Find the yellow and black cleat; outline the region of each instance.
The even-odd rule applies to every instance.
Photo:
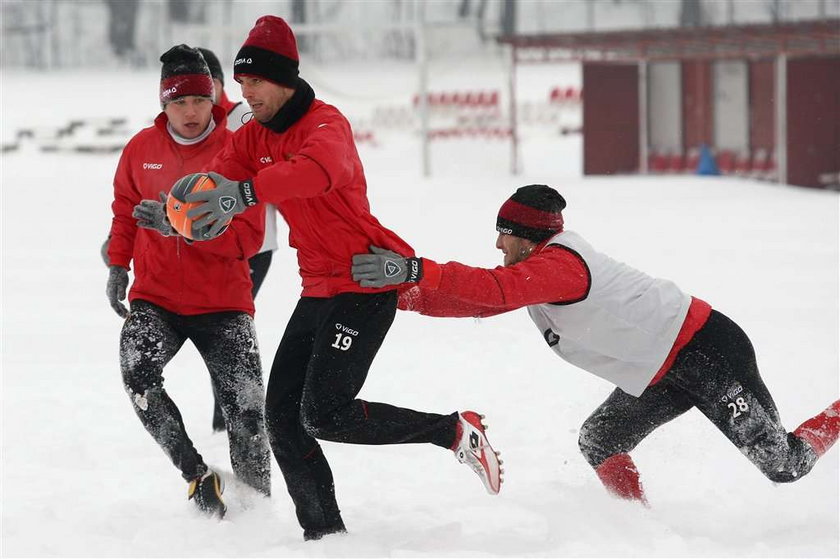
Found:
[[[209,516],[216,516],[220,519],[223,518],[226,512],[226,507],[222,499],[222,494],[224,490],[224,484],[222,478],[212,470],[208,470],[204,475],[191,481],[188,488],[188,499],[193,500],[201,512]]]

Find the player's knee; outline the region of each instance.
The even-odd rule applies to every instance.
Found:
[[[341,433],[347,430],[348,426],[358,419],[357,414],[361,412],[352,404],[337,404],[333,402],[328,403],[314,398],[304,398],[300,405],[299,420],[301,425],[307,434],[317,439],[340,441]]]
[[[595,467],[610,455],[610,452],[605,449],[606,445],[603,443],[601,435],[594,422],[587,420],[580,428],[578,443],[579,448],[584,457],[591,466]]]
[[[132,397],[146,393],[149,390],[161,384],[161,382],[156,382],[156,375],[152,374],[147,370],[142,367],[123,366],[121,369],[123,386],[127,393]]]
[[[227,424],[228,430],[232,436],[236,436],[244,438],[252,438],[263,433],[265,424],[261,410],[242,410],[226,414],[228,418]]]
[[[816,455],[805,442],[789,432],[785,438],[759,440],[765,444],[756,444],[740,448],[743,454],[771,481],[775,483],[788,483],[796,481],[806,475],[813,467],[817,459]]]
[[[782,471],[763,471],[764,475],[771,481],[775,483],[788,483],[793,482],[799,479],[799,476],[795,475],[795,472],[780,470]]]
[[[141,378],[134,369],[123,368],[121,372],[122,374],[122,381],[124,389],[131,395],[132,393],[143,392],[145,388]]]
[[[341,406],[330,408],[311,401],[305,402],[301,405],[300,418],[300,423],[307,434],[317,439],[336,441],[340,441],[342,432],[346,431],[349,424],[354,421],[352,406]]]
[[[317,439],[330,439],[332,434],[336,431],[335,423],[329,415],[310,412],[306,413],[302,412],[300,419],[302,427],[307,434]]]
[[[130,399],[137,413],[150,417],[156,414],[159,414],[162,409],[161,404],[164,398],[164,392],[162,386],[146,386],[142,384],[136,385],[131,385],[124,383],[124,388]]]
[[[789,483],[794,482],[800,479],[810,472],[814,464],[815,460],[811,460],[808,456],[803,459],[796,459],[786,460],[784,465],[779,465],[775,463],[769,463],[757,464],[761,472],[771,481],[775,483]]]

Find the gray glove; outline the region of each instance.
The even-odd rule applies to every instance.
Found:
[[[106,293],[112,308],[120,317],[125,318],[128,316],[128,309],[120,302],[126,299],[126,291],[128,284],[128,272],[125,268],[118,266],[110,266],[109,271],[109,276],[106,289]]]
[[[103,243],[100,250],[100,254],[103,261],[106,267],[110,267],[110,262],[108,252],[111,237],[110,233]]]
[[[251,180],[239,181],[234,181],[214,172],[209,172],[208,176],[217,184],[214,189],[190,193],[185,196],[185,201],[189,203],[206,202],[188,211],[187,215],[190,219],[194,219],[194,229],[199,231],[206,226],[212,224],[205,237],[214,239],[227,224],[228,220],[237,214],[258,203]]]
[[[405,258],[391,251],[371,245],[370,249],[373,254],[357,254],[352,257],[352,272],[353,280],[359,282],[360,287],[377,288],[404,283],[418,283],[422,278],[422,259],[414,257]]]
[[[168,219],[166,211],[166,201],[167,195],[163,192],[159,192],[160,201],[144,199],[138,204],[134,208],[132,216],[138,220],[137,225],[144,228],[155,230],[163,236],[177,235],[177,233],[172,227]]]

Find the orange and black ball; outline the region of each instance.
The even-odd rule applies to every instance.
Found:
[[[186,195],[192,192],[198,192],[217,188],[215,183],[206,173],[194,173],[181,178],[173,185],[167,198],[167,216],[171,225],[179,234],[188,239],[198,241],[211,239],[205,235],[212,225],[203,226],[200,230],[195,227],[194,222],[202,217],[191,218],[187,216],[188,211],[203,204],[205,202],[185,202]],[[227,228],[232,218],[228,218],[224,226],[216,236],[221,235]]]

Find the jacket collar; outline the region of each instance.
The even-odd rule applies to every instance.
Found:
[[[302,79],[298,78],[298,83],[294,93],[291,97],[269,121],[259,124],[277,133],[282,133],[286,131],[304,116],[309,109],[315,97],[314,91],[310,85]]]
[[[208,136],[208,139],[219,133],[219,129],[226,130],[227,122],[227,115],[224,109],[218,105],[213,105],[212,110],[212,117],[216,125],[216,129]],[[161,111],[154,121],[154,126],[174,143],[167,129],[168,118],[165,112]],[[197,145],[202,145],[203,143]]]
[[[532,252],[532,254],[541,252],[550,242],[554,237],[562,231],[558,231],[558,232],[553,234],[552,236],[537,244],[534,248]]]

